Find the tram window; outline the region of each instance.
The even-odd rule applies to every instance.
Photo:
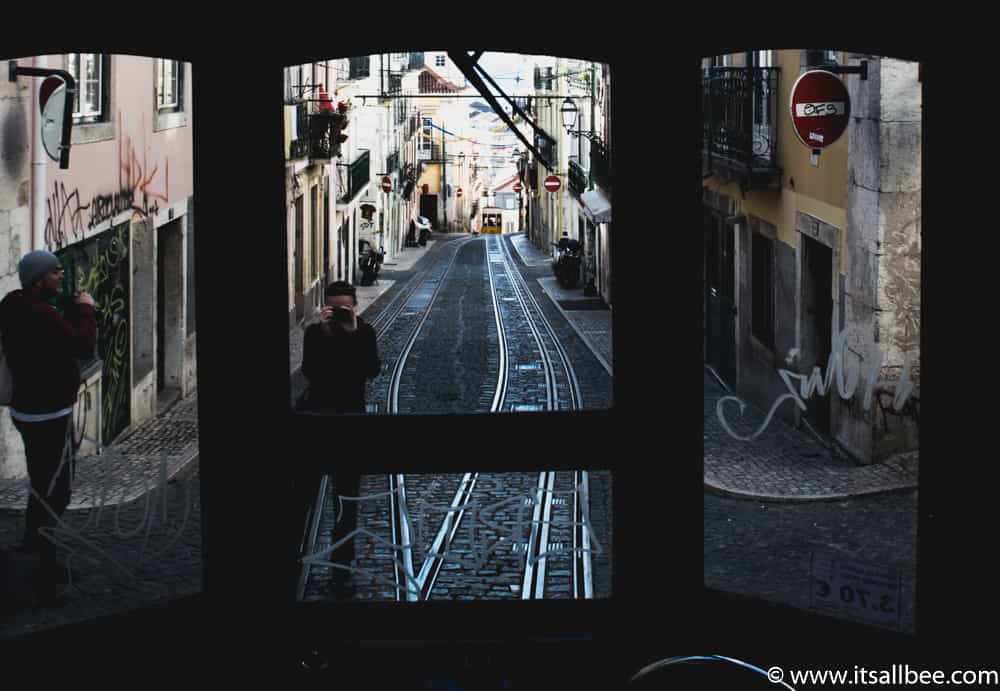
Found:
[[[49,359],[47,367],[81,374],[76,400],[64,417],[49,422],[25,423],[24,434],[36,444],[59,442],[53,453],[36,447],[26,454],[21,433],[8,422],[8,408],[0,407],[0,602],[0,649],[16,638],[42,633],[50,642],[62,635],[51,630],[165,605],[202,593],[202,512],[199,453],[199,398],[195,379],[204,349],[195,350],[199,323],[195,314],[196,285],[193,274],[198,244],[194,242],[194,126],[197,108],[190,96],[196,65],[151,56],[107,54],[49,55],[46,68],[74,74],[83,109],[114,93],[114,123],[94,122],[74,125],[70,168],[48,161],[16,178],[0,176],[0,199],[21,179],[26,188],[41,175],[54,188],[72,190],[72,197],[95,200],[90,227],[53,218],[39,248],[54,254],[63,270],[62,295],[52,295],[67,320],[78,325],[89,321],[69,308],[75,292],[88,293],[99,308],[94,311],[95,344],[79,367],[68,357]],[[144,183],[158,188],[147,200],[136,199],[123,220],[118,203],[95,204],[122,189],[118,157],[139,141]],[[26,252],[11,248],[10,260],[0,263],[0,299],[6,299],[18,277],[18,262]],[[28,99],[6,102],[2,119],[9,123],[31,118]],[[53,336],[21,331],[51,357],[64,346]],[[50,386],[67,380],[63,376],[36,390],[42,406],[66,399]],[[77,153],[76,139],[81,135],[110,140],[84,156]],[[171,112],[149,112],[157,93],[170,90]],[[8,353],[24,350],[13,330],[0,323]],[[27,134],[7,128],[1,136],[6,149]],[[26,89],[42,80],[18,73],[17,84]],[[16,381],[24,360],[9,362]],[[302,74],[294,68],[284,71],[288,83]],[[0,244],[9,245],[10,232],[0,231]],[[33,58],[25,58],[18,67],[31,67]],[[54,461],[47,479],[41,471]],[[200,310],[201,326],[210,315]]]
[[[840,166],[817,170],[809,184],[773,195],[760,189],[741,195],[717,177],[718,167],[703,182],[704,199],[693,210],[702,213],[706,288],[704,304],[704,582],[707,588],[797,608],[819,615],[909,634],[916,633],[918,471],[921,464],[920,386],[921,332],[921,228],[911,220],[921,216],[919,145],[911,159],[896,155],[901,146],[877,126],[853,140]],[[868,56],[885,78],[859,99],[859,111],[888,99],[912,113],[907,122],[918,142],[922,128],[922,90],[916,61]],[[851,194],[849,171],[869,163],[868,151],[883,151],[878,180],[893,179],[914,192],[907,213],[887,206],[884,214],[864,214],[867,204]],[[756,51],[761,74],[822,62],[824,50]],[[759,92],[758,111],[776,113],[789,101],[792,84],[774,80],[772,93]],[[732,71],[714,69],[702,75],[706,91],[716,81],[734,80]],[[789,201],[794,196],[797,209],[786,215],[769,213]],[[887,237],[874,255],[867,237]],[[754,139],[768,128],[764,116]],[[883,302],[884,290],[898,296]]]

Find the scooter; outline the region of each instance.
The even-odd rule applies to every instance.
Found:
[[[367,249],[362,256],[360,260],[361,276],[361,286],[370,286],[377,282],[377,277],[384,259],[384,248],[380,247],[377,252],[370,243],[367,243]]]
[[[419,246],[426,246],[428,240],[431,234],[431,228],[430,221],[424,217],[419,217],[416,225],[419,229]]]
[[[553,272],[560,286],[569,289],[577,287],[579,283],[583,252],[579,243],[574,241],[564,244],[552,243],[559,251],[552,263]]]

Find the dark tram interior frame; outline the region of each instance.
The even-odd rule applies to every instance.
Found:
[[[718,653],[750,661],[812,664],[911,661],[928,651],[944,654],[962,619],[948,598],[968,585],[967,573],[944,572],[948,560],[976,558],[976,547],[985,536],[948,509],[959,493],[959,481],[933,465],[921,470],[917,612],[918,636],[911,637],[707,589],[703,586],[701,420],[694,398],[702,391],[700,336],[683,339],[677,333],[701,333],[700,268],[686,257],[701,257],[700,218],[700,119],[694,87],[701,56],[732,52],[732,47],[699,45],[659,54],[673,99],[666,112],[649,94],[647,55],[548,33],[501,41],[487,50],[571,56],[607,63],[612,67],[617,170],[650,174],[642,184],[618,184],[615,214],[622,232],[612,236],[616,290],[614,407],[606,411],[440,416],[302,416],[291,413],[287,329],[287,253],[281,136],[282,67],[331,58],[429,47],[455,40],[342,40],[331,53],[284,45],[241,54],[239,68],[259,80],[251,101],[260,105],[252,118],[234,108],[233,60],[197,48],[123,36],[102,47],[111,52],[170,56],[193,63],[195,195],[200,226],[196,254],[200,447],[204,537],[204,594],[181,602],[25,638],[25,659],[41,664],[59,651],[64,661],[88,665],[111,660],[150,668],[163,648],[147,641],[170,641],[183,630],[198,668],[221,664],[233,672],[312,669],[337,675],[371,663],[409,668],[414,674],[481,666],[512,670],[541,664],[589,679],[623,680],[646,664],[675,655]],[[293,583],[302,525],[291,501],[295,485],[343,468],[367,473],[611,469],[614,495],[613,591],[609,600],[580,602],[343,603],[316,605],[295,602]],[[953,289],[933,281],[959,262],[958,251],[925,244],[924,305]],[[920,447],[946,457],[949,442],[940,403],[930,405]],[[931,62],[921,65],[927,104],[938,118],[943,70]],[[663,195],[690,200],[687,210],[668,219],[677,228],[650,227],[649,218],[663,216]],[[929,400],[958,400],[938,374],[926,383]],[[642,133],[645,127],[664,134],[674,149],[655,153]],[[925,167],[923,185],[938,194],[945,174]],[[995,613],[993,600],[975,591],[977,611]],[[923,351],[936,366],[947,358],[937,345]],[[925,138],[941,137],[942,126],[928,117]],[[942,213],[937,202],[924,205],[925,224]],[[915,57],[911,52],[880,48],[866,52]],[[501,440],[483,452],[475,443],[484,439]],[[4,58],[38,53],[30,47]]]

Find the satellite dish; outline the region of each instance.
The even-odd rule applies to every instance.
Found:
[[[55,161],[60,161],[64,119],[66,105],[66,82],[59,76],[49,76],[43,82],[40,89],[41,131],[42,144],[47,154]]]

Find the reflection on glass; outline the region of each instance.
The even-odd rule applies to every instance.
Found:
[[[437,600],[591,599],[611,596],[611,474],[605,470],[520,473],[410,474],[347,476],[340,474],[326,475],[300,495],[307,508],[300,554],[299,601],[311,602],[354,600],[411,602]]]
[[[608,409],[612,401],[610,207],[610,68],[606,65],[557,57],[487,53],[477,60],[440,52],[356,56],[285,68],[285,125],[287,228],[293,278],[288,288],[293,406],[305,413],[443,414]],[[368,340],[375,334],[379,369],[371,373]],[[345,321],[333,320],[336,305],[354,313]],[[572,123],[563,117],[568,102],[578,112]],[[349,301],[343,288],[340,283],[354,287]]]
[[[710,587],[750,595],[876,626],[914,632],[917,475],[919,461],[921,241],[921,92],[918,63],[833,50],[774,50],[705,58],[703,68],[703,222],[705,274],[705,581]]]

